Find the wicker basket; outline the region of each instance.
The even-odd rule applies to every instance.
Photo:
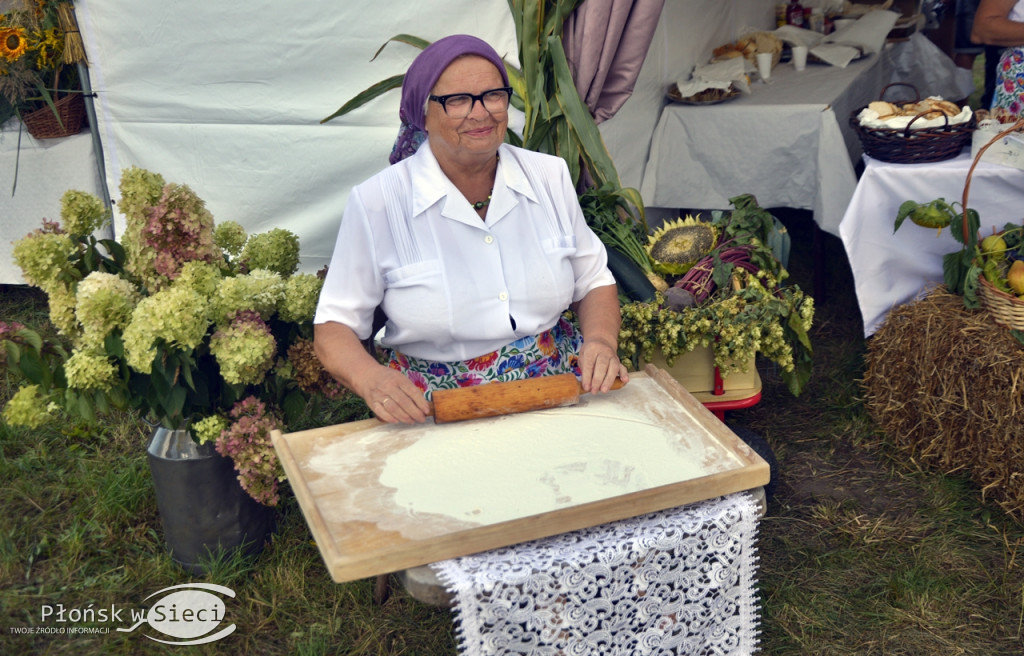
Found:
[[[861,126],[858,116],[865,106],[851,113],[849,122],[859,138],[865,153],[872,158],[891,163],[919,163],[943,161],[956,157],[970,144],[976,121],[973,115],[967,123],[949,124],[947,116],[945,126],[913,128],[913,123],[924,115],[916,116],[905,128],[877,128]],[[913,85],[905,83],[892,83],[883,88],[879,98],[884,100],[886,92],[893,86],[905,86],[914,90],[915,99],[895,101],[901,103],[919,102],[920,98],[918,91]]]
[[[986,279],[984,275],[980,275],[977,292],[981,306],[991,314],[995,323],[1014,330],[1024,330],[1024,300],[999,289]],[[978,150],[967,173],[962,200],[962,206],[966,212],[972,174],[983,154],[989,147],[998,142],[1005,136],[1024,127],[1024,118],[998,134]],[[967,224],[966,216],[963,222],[965,234],[965,244],[967,240]]]
[[[30,134],[37,139],[46,139],[64,137],[79,133],[82,129],[85,112],[84,99],[82,93],[72,93],[55,100],[54,105],[57,111],[57,116],[51,107],[47,105],[23,116],[22,121]]]
[[[1015,330],[1024,330],[1024,300],[998,289],[983,276],[979,276],[978,295],[982,307],[991,314],[996,324]]]

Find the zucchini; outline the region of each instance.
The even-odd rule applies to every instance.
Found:
[[[616,248],[606,245],[606,249],[608,257],[608,267],[612,273],[622,293],[626,295],[631,301],[652,301],[655,296],[655,288],[642,269],[631,259]]]

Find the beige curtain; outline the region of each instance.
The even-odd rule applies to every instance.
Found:
[[[598,124],[612,117],[631,95],[664,4],[664,0],[586,0],[569,16],[563,27],[563,43],[577,89]]]

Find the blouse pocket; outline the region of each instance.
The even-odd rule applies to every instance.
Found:
[[[441,269],[439,260],[428,260],[414,263],[384,272],[383,276],[386,287],[390,288],[395,287],[401,287],[420,284],[431,277],[439,275]]]
[[[543,241],[543,247],[548,261],[551,278],[550,283],[546,286],[546,294],[551,297],[548,302],[559,311],[567,307],[571,303],[574,292],[575,280],[572,264],[572,259],[577,250],[576,235],[563,235],[558,237],[548,238]]]
[[[549,253],[563,253],[567,255],[572,255],[576,249],[576,235],[562,235],[557,237],[545,239],[543,243],[544,250]]]
[[[448,333],[448,304],[444,286],[441,262],[435,259],[410,264],[384,273],[385,289],[383,307],[397,333],[392,339],[401,341],[409,335],[417,335],[414,341],[435,340]]]

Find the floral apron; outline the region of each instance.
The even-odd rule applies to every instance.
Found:
[[[992,108],[1003,107],[1018,117],[1024,114],[1024,75],[1024,48],[1018,47],[1012,47],[1004,50],[997,66],[997,76],[992,103]]]
[[[405,374],[430,399],[433,390],[475,386],[490,382],[504,382],[548,375],[572,373],[579,377],[578,354],[583,338],[569,320],[563,316],[552,328],[535,336],[523,337],[495,351],[472,359],[452,362],[439,362],[412,357],[391,349],[385,349],[388,359],[388,366]]]

